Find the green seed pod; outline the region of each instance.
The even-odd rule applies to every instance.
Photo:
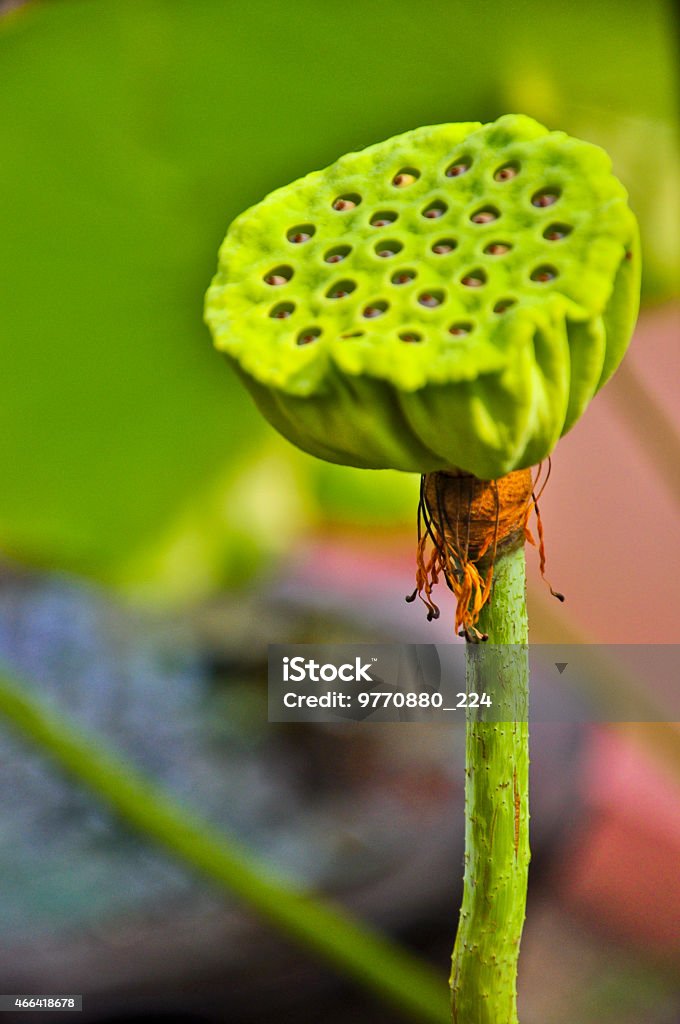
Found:
[[[465,123],[420,128],[340,159],[335,164],[276,191],[234,220],[221,248],[218,272],[207,294],[206,317],[218,349],[228,357],[271,424],[297,446],[327,461],[367,468],[391,468],[419,473],[457,468],[489,480],[544,459],[619,364],[633,329],[639,301],[640,260],[636,222],[606,154],[598,147],[546,129],[526,116],[508,115],[491,124]]]

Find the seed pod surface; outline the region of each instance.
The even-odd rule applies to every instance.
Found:
[[[339,159],[334,165],[277,190],[233,221],[220,251],[218,271],[206,297],[206,318],[218,347],[230,360],[272,425],[299,447],[328,461],[369,468],[390,468],[418,472],[458,468],[487,480],[536,463],[546,457],[620,363],[634,326],[639,297],[640,262],[636,222],[604,151],[519,115],[507,115],[490,124],[449,124],[420,128]]]

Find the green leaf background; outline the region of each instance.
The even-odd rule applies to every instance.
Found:
[[[512,109],[607,146],[643,223],[647,300],[667,298],[677,286],[678,147],[675,73],[670,9],[663,3],[508,4],[369,0],[344,3],[197,0],[62,0],[25,6],[0,20],[0,549],[15,559],[95,577],[156,598],[186,598],[246,578],[323,519],[381,526],[403,523],[413,514],[416,480],[396,474],[371,474],[323,465],[291,449],[263,422],[236,380],[214,351],[202,322],[202,301],[228,221],[271,189],[360,147],[424,123],[492,118]]]

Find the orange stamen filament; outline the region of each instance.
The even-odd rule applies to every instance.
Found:
[[[545,576],[546,559],[543,524],[537,503],[550,477],[550,462],[546,478],[537,494],[536,490],[542,471],[542,463],[532,484],[529,471],[518,471],[500,479],[487,482],[468,476],[438,473],[422,477],[418,510],[418,539],[416,565],[416,589],[406,600],[413,601],[418,597],[428,609],[428,621],[439,617],[440,611],[432,596],[433,589],[443,577],[456,599],[455,632],[472,642],[488,639],[477,627],[481,611],[492,598],[494,564],[499,551],[526,541],[538,548],[541,575],[554,596],[563,601],[565,597],[554,590]],[[529,529],[528,520],[535,510],[538,544]]]

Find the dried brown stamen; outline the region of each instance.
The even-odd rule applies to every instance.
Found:
[[[406,600],[413,601],[418,596],[428,608],[428,620],[439,617],[439,609],[432,597],[433,588],[442,576],[456,598],[455,628],[471,642],[487,639],[476,627],[482,609],[491,598],[495,557],[523,545],[525,541],[536,544],[527,526],[530,513],[536,510],[541,573],[544,577],[545,559],[542,524],[538,510],[536,488],[540,474],[534,483],[529,469],[515,471],[496,480],[484,481],[468,474],[441,471],[422,476],[418,514],[418,535],[416,589]],[[551,588],[551,593],[560,599],[565,599]]]

